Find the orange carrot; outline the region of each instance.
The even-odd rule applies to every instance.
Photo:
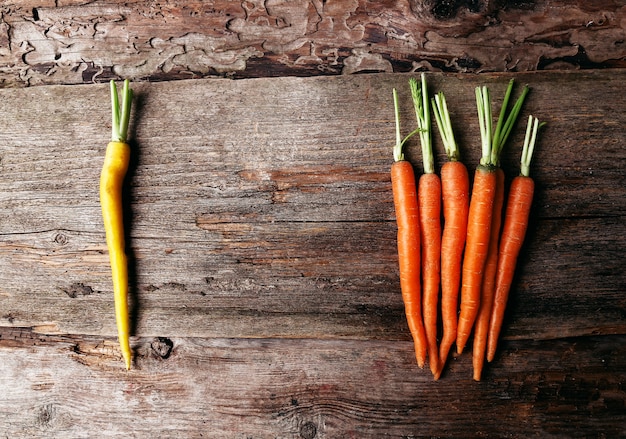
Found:
[[[488,249],[491,227],[491,219],[495,194],[496,178],[495,170],[492,166],[479,165],[475,172],[468,217],[468,226],[466,240],[466,249],[462,269],[461,300],[457,331],[457,353],[462,353],[471,331],[479,308],[482,277]]]
[[[431,173],[427,173],[420,176],[418,197],[420,213],[420,223],[422,250],[423,311],[424,325],[428,342],[428,353],[431,372],[438,379],[439,359],[437,339],[438,305],[440,279],[441,233],[441,183],[438,175]]]
[[[538,120],[532,116],[529,117],[522,154],[520,175],[514,178],[510,187],[502,234],[500,242],[496,278],[496,286],[493,307],[489,325],[487,347],[487,360],[492,362],[497,347],[497,343],[503,322],[505,309],[515,270],[518,256],[522,246],[528,225],[534,190],[534,181],[529,176],[529,170],[539,125]]]
[[[496,166],[496,185],[491,225],[491,233],[482,282],[480,303],[474,329],[474,334],[472,354],[473,358],[474,380],[479,381],[481,378],[486,349],[488,328],[495,290],[495,280],[498,257],[498,248],[504,199],[504,188],[505,176],[503,171],[499,166],[500,154],[508,138],[512,128],[518,116],[529,89],[526,86],[507,117],[507,109],[513,86],[514,81],[510,80],[506,91],[497,125],[493,135],[492,144],[492,161]]]
[[[422,278],[423,322],[428,344],[428,355],[431,372],[438,378],[439,363],[437,339],[438,305],[440,277],[441,221],[441,182],[435,171],[430,124],[429,100],[427,91],[425,75],[421,74],[421,86],[413,77],[409,82],[416,115],[423,158],[424,172],[419,179],[418,192],[422,254]]]
[[[483,86],[476,89],[476,97],[481,135],[482,151],[481,161],[476,170],[469,212],[465,256],[462,270],[461,303],[457,331],[457,353],[462,352],[472,330],[480,307],[483,277],[491,236],[492,219],[497,180],[495,172],[499,163],[499,156],[503,146],[516,120],[528,90],[527,86],[505,121],[505,115],[514,80],[510,80],[495,133],[491,130],[491,102],[488,88]]]
[[[481,282],[489,244],[496,180],[495,167],[491,160],[492,137],[491,122],[491,105],[488,87],[483,86],[476,89],[476,96],[482,143],[482,157],[474,175],[474,179],[468,217],[468,226],[466,238],[466,248],[462,268],[461,297],[460,312],[457,329],[457,353],[462,353],[471,331],[477,314],[480,302]]]
[[[474,329],[474,336],[472,354],[473,360],[474,380],[480,381],[485,355],[487,340],[487,334],[491,312],[495,287],[495,278],[497,265],[498,247],[501,224],[501,215],[504,199],[504,192],[505,174],[501,168],[497,168],[495,172],[496,176],[496,183],[491,226],[491,232],[481,291],[481,298]]]
[[[469,178],[467,168],[460,160],[460,155],[451,124],[445,96],[440,92],[432,100],[433,113],[449,160],[441,167],[441,183],[444,224],[441,245],[441,309],[443,328],[443,334],[439,350],[439,367],[434,379],[439,378],[448,356],[449,351],[456,338],[458,297],[461,277],[461,266],[467,230],[467,224],[469,204]]]
[[[394,162],[391,168],[391,178],[397,226],[397,240],[400,280],[400,284],[407,322],[414,341],[415,354],[418,365],[421,369],[425,364],[427,348],[427,341],[422,319],[420,238],[419,211],[415,178],[413,167],[404,157],[402,150],[404,144],[409,137],[418,131],[414,131],[402,140],[400,136],[400,128],[397,92],[394,88],[393,93],[396,124],[396,144],[394,148]]]

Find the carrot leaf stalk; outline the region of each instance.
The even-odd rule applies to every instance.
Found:
[[[394,161],[399,161],[404,159],[403,146],[404,142],[401,136],[400,117],[398,98],[397,90],[394,87],[393,92],[394,113],[395,121],[395,126],[396,142],[394,146],[393,151]]]
[[[107,246],[110,261],[114,296],[116,322],[121,352],[127,369],[131,367],[131,352],[129,340],[128,283],[128,270],[126,257],[122,200],[123,182],[127,171],[130,158],[130,147],[127,142],[131,105],[133,94],[127,79],[123,87],[121,107],[119,100],[115,83],[111,80],[112,126],[112,137],[106,148],[106,152],[100,179],[100,199]]]
[[[418,126],[416,131],[419,132],[420,141],[422,152],[425,173],[434,173],[434,159],[432,151],[431,124],[428,93],[427,92],[425,74],[422,73],[419,85],[415,78],[410,78],[409,83]]]
[[[505,131],[503,126],[505,125],[506,112],[508,105],[509,100],[513,90],[514,79],[511,79],[508,84],[502,104],[500,113],[493,136],[492,141],[492,147],[496,151],[492,151],[494,158],[499,156],[499,151],[503,146],[510,131]],[[523,101],[523,97],[519,98]]]
[[[401,134],[399,102],[397,90],[394,87],[393,92],[394,111],[395,121],[395,126],[396,142],[393,148],[394,161],[399,161],[404,160],[404,154],[403,149],[406,142],[414,135],[421,131],[419,127],[415,130],[411,132],[406,136],[402,138]]]
[[[434,118],[439,131],[446,154],[449,160],[454,161],[460,160],[460,153],[455,138],[445,96],[442,92],[438,92],[432,99],[432,106]]]
[[[492,132],[492,115],[490,93],[488,87],[484,86],[476,87],[476,99],[479,123],[481,139],[481,149],[482,153],[480,161],[480,164],[486,166],[493,165],[492,158],[492,141],[493,137]]]
[[[125,142],[127,140],[131,106],[133,95],[129,80],[125,80],[123,84],[122,95],[122,104],[120,108],[117,89],[114,81],[110,82],[112,109],[112,134],[111,141]]]
[[[527,127],[525,135],[520,163],[520,175],[522,176],[529,177],[530,173],[530,166],[536,141],[538,129],[545,125],[545,122],[540,124],[537,118],[530,115],[528,119]]]
[[[497,124],[492,139],[492,163],[497,166],[499,166],[499,158],[503,148],[508,139],[517,120],[523,104],[527,95],[530,90],[528,86],[524,86],[521,94],[507,115],[508,104],[512,91],[514,83],[514,79],[511,79],[506,90]]]

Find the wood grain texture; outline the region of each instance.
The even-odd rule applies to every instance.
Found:
[[[212,76],[257,77],[296,75],[300,76],[346,74],[361,72],[407,72],[419,70],[457,72],[522,71],[558,69],[625,67],[626,7],[621,1],[563,1],[477,0],[465,2],[444,0],[352,1],[263,0],[235,1],[166,0],[157,2],[138,0],[7,0],[0,6],[0,86],[22,86],[44,84],[78,84],[117,78],[161,80],[184,79]]]
[[[626,300],[622,255],[626,247],[624,150],[624,98],[617,92],[626,78],[626,70],[516,73],[517,82],[532,87],[522,118],[531,113],[548,124],[540,139],[531,171],[537,182],[537,196],[506,319],[502,349],[480,383],[472,383],[470,355],[456,357],[439,383],[415,366],[399,290],[389,170],[394,133],[391,88],[400,89],[404,132],[415,126],[406,74],[349,75],[311,78],[213,79],[134,84],[138,101],[131,120],[134,156],[126,187],[132,283],[134,371],[124,372],[117,346],[108,263],[98,200],[98,177],[110,131],[109,91],[105,85],[48,86],[0,89],[0,388],[7,389],[0,401],[0,429],[10,437],[83,437],[86,431],[112,437],[134,431],[137,438],[159,431],[169,437],[381,437],[619,437],[624,435]],[[473,87],[487,83],[498,106],[511,74],[432,74],[428,76],[431,88],[445,91],[464,160],[472,169],[479,159],[479,138]],[[503,155],[503,167],[510,177],[517,172],[524,124],[520,125]],[[419,144],[410,142],[406,156],[421,170]],[[438,137],[434,144],[438,167],[445,158]],[[454,413],[454,423],[440,413]]]
[[[134,120],[134,159],[128,183],[129,241],[138,334],[229,337],[404,338],[402,303],[397,290],[395,231],[389,176],[393,122],[390,88],[406,89],[406,75],[369,75],[356,77],[197,81],[137,85],[138,105]],[[115,334],[110,305],[108,270],[97,192],[98,175],[109,126],[105,86],[53,87],[2,91],[0,140],[3,145],[0,180],[1,286],[3,311],[16,326],[38,326],[63,333]],[[527,242],[518,284],[537,298],[512,309],[525,310],[524,317],[540,319],[533,325],[509,326],[509,337],[532,330],[533,337],[624,331],[623,307],[610,306],[623,290],[624,276],[613,257],[624,249],[624,173],[614,165],[624,159],[622,146],[615,143],[624,125],[619,99],[610,99],[614,85],[625,77],[621,71],[603,73],[528,74],[518,79],[534,88],[525,110],[548,122],[532,168],[538,187],[533,216],[535,223]],[[472,168],[478,161],[478,135],[472,95],[478,77],[431,75],[432,87],[446,90],[466,162]],[[563,298],[599,303],[595,315],[572,313],[571,318],[550,322],[552,313],[546,309]],[[523,126],[516,133],[502,160],[508,175],[516,174]],[[479,79],[501,94],[508,78],[496,75]],[[404,92],[405,127],[412,123],[408,93]],[[415,144],[406,153],[420,167]],[[19,275],[29,266],[27,282]],[[444,153],[436,144],[440,164]]]
[[[0,355],[11,349],[0,364],[0,383],[5,390],[0,405],[0,420],[8,437],[85,437],[85,432],[97,432],[98,437],[199,437],[267,438],[272,437],[301,438],[508,437],[512,438],[621,437],[626,434],[624,408],[626,369],[625,336],[589,337],[575,340],[507,342],[503,353],[480,384],[472,381],[468,369],[472,366],[469,355],[455,360],[443,380],[435,383],[428,372],[417,369],[410,342],[318,340],[265,340],[176,338],[138,340],[136,367],[129,372],[121,369],[112,341],[93,337],[41,336],[26,330],[4,328],[0,330]],[[38,368],[23,367],[37,362]]]

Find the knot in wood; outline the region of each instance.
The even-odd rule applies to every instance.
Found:
[[[315,424],[311,422],[306,422],[301,426],[300,431],[300,435],[302,439],[312,439],[316,437],[317,432],[317,428]]]
[[[68,243],[69,239],[66,234],[61,233],[57,233],[54,237],[53,241],[57,244],[62,245],[60,246],[65,245]]]
[[[168,338],[162,337],[158,337],[153,340],[151,344],[151,348],[154,354],[159,357],[163,359],[167,359],[170,355],[173,347],[173,342]]]

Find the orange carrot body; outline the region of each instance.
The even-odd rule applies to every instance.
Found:
[[[504,200],[504,194],[505,174],[501,168],[497,168],[495,172],[496,174],[496,185],[491,226],[491,233],[486,263],[485,264],[481,293],[481,299],[477,316],[474,328],[474,334],[472,354],[473,360],[474,380],[480,381],[484,363],[487,341],[487,336],[493,301],[495,290],[495,282],[498,257],[498,248],[500,231],[501,229],[502,211]]]
[[[392,187],[398,232],[397,237],[400,283],[407,321],[412,336],[414,341],[416,357],[419,367],[423,367],[426,359],[427,341],[422,319],[421,286],[420,230],[419,221],[419,208],[417,198],[417,191],[413,166],[407,161],[401,160],[393,163],[391,170]]]
[[[473,190],[469,208],[465,255],[462,268],[461,298],[460,311],[458,322],[456,343],[458,353],[462,353],[473,327],[479,309],[482,280],[488,251],[496,183],[496,174],[493,167],[480,165],[476,169],[474,179]]]
[[[428,344],[428,353],[431,372],[437,377],[439,366],[437,337],[438,303],[440,279],[441,249],[441,182],[439,176],[433,173],[422,174],[419,180],[418,193],[422,254],[422,278],[423,290],[422,294],[423,306],[423,322]]]
[[[469,203],[469,178],[467,168],[461,161],[451,161],[445,163],[441,169],[441,177],[444,225],[441,246],[441,307],[443,331],[439,354],[440,363],[439,374],[447,358],[450,349],[456,338],[458,298],[461,279],[461,268],[466,238]]]
[[[518,256],[522,246],[528,225],[534,190],[534,182],[532,178],[524,176],[517,176],[511,183],[500,244],[499,251],[495,294],[488,335],[487,360],[492,361],[494,357],[500,332],[502,326],[506,305],[516,266]]]

